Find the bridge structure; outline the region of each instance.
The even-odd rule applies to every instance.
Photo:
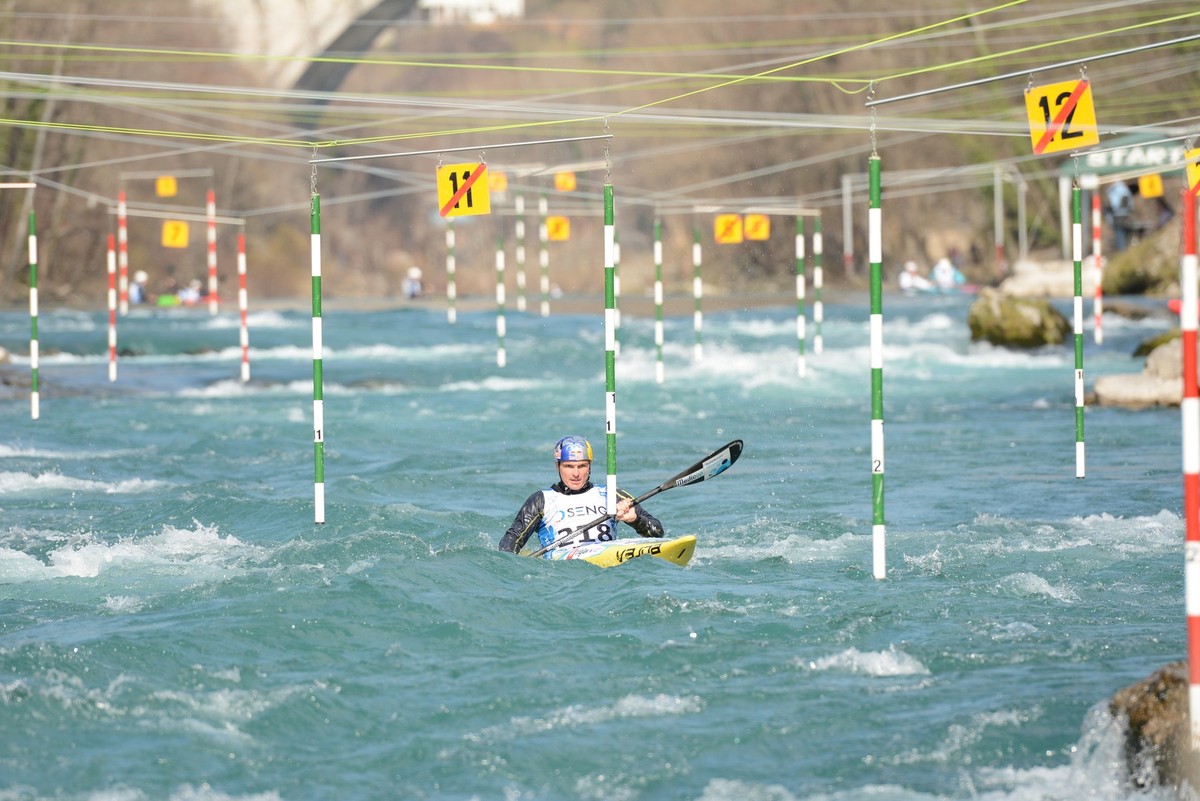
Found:
[[[365,53],[397,24],[405,21],[430,24],[461,21],[483,23],[498,19],[524,16],[524,0],[253,0],[195,0],[199,5],[229,20],[234,51],[243,54],[275,57],[263,61],[263,71],[273,88],[290,88],[318,91],[335,91],[352,68],[352,64],[333,62],[305,62],[310,57]]]

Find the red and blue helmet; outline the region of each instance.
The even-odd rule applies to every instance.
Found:
[[[591,444],[585,438],[575,435],[569,435],[559,440],[554,447],[553,453],[556,462],[573,461],[586,461],[590,462],[594,459]]]

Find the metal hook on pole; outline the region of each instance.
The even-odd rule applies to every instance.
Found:
[[[612,185],[611,167],[610,138],[606,138],[603,147],[605,166],[605,184]],[[603,131],[605,136],[609,137],[609,122],[606,116],[603,121]]]
[[[310,192],[311,196],[317,196],[317,166],[315,162],[311,163],[310,186]],[[315,143],[313,146],[313,155],[315,160],[317,152],[317,147]]]
[[[870,106],[870,113],[869,134],[872,158],[877,158],[877,142],[876,135],[877,111],[874,106]],[[867,95],[868,103],[874,100],[875,94],[875,86],[873,80],[869,85]]]

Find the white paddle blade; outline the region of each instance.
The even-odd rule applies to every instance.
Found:
[[[686,475],[678,478],[670,485],[674,487],[683,486],[695,483],[714,477],[729,468],[737,459],[740,455],[743,444],[741,440],[735,440],[714,453],[698,464],[694,470]]]

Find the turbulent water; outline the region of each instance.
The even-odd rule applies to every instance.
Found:
[[[413,308],[375,312],[324,310],[326,524],[314,525],[311,320],[307,310],[250,314],[252,381],[240,382],[237,317],[231,312],[135,310],[119,324],[119,380],[107,380],[106,314],[42,310],[41,418],[32,421],[23,389],[0,404],[0,799],[187,800],[418,799],[780,801],[1144,798],[1126,785],[1119,727],[1105,711],[1112,693],[1186,653],[1179,410],[1086,410],[1087,478],[1075,479],[1074,362],[1071,346],[1016,353],[969,342],[964,298],[887,299],[884,306],[887,578],[872,577],[868,299],[827,303],[823,354],[807,353],[808,376],[797,377],[794,309],[782,295],[779,306],[706,314],[703,361],[693,361],[692,315],[667,320],[664,384],[656,384],[652,320],[625,314],[617,370],[618,482],[642,494],[735,437],[746,442],[740,462],[717,478],[646,501],[671,533],[698,535],[698,553],[686,569],[646,558],[610,570],[510,556],[495,547],[524,498],[553,479],[550,445],[567,432],[590,437],[604,473],[604,340],[602,307],[590,314],[508,315],[505,368],[497,367],[494,313]],[[1087,332],[1086,378],[1141,369],[1133,345],[1171,325],[1165,315],[1134,322],[1107,316],[1103,347]],[[28,315],[0,313],[0,345],[13,352],[12,373],[28,373]]]

